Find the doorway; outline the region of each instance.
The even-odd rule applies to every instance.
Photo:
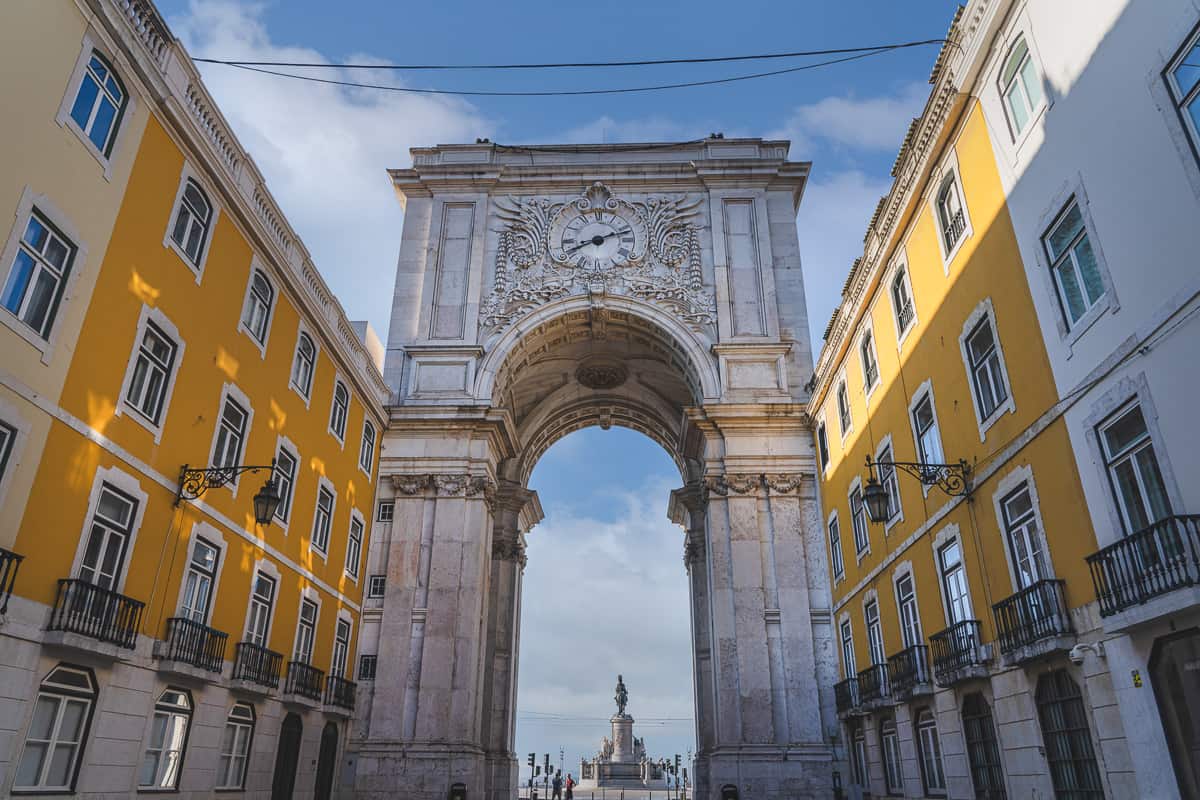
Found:
[[[1193,800],[1200,798],[1200,630],[1193,629],[1157,640],[1150,661],[1151,677],[1170,753],[1174,766],[1181,796]]]
[[[329,721],[324,727],[321,738],[318,763],[314,791],[316,800],[330,800],[337,758],[339,733],[336,723]]]
[[[282,723],[277,747],[271,796],[273,800],[290,800],[293,793],[303,730],[301,719],[295,712],[289,712]]]

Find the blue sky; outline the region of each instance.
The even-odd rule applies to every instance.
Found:
[[[812,71],[722,86],[643,94],[565,98],[440,98],[319,86],[210,66],[202,70],[208,86],[351,318],[366,318],[385,337],[402,217],[384,170],[409,165],[408,147],[488,137],[500,143],[677,140],[697,138],[712,133],[790,138],[792,159],[814,164],[798,223],[815,351],[877,200],[890,186],[889,170],[907,125],[924,104],[936,45]],[[680,481],[667,455],[638,433],[590,430],[573,434],[547,452],[532,479],[548,515],[530,538],[522,648],[517,752],[567,750],[568,765],[595,746],[606,727],[616,670],[625,670],[633,713],[654,754],[668,755],[691,746],[691,730],[673,720],[691,715],[685,574],[681,560],[681,533],[665,520],[667,491]],[[159,0],[160,10],[194,56],[267,60],[388,63],[453,63],[587,61],[727,55],[869,45],[942,37],[957,4],[948,0],[913,2],[714,2],[665,3],[462,2]],[[331,76],[424,87],[494,90],[631,86],[730,76],[785,66],[781,61],[743,64],[553,72],[359,73]]]

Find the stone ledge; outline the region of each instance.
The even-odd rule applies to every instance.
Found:
[[[162,658],[156,655],[155,659],[157,672],[183,678],[202,683],[216,683],[222,680],[222,672],[214,672],[180,660]]]
[[[1077,636],[1073,633],[1047,637],[1000,655],[1002,666],[1010,667],[1022,665],[1028,662],[1053,654],[1070,650],[1077,641]]]
[[[280,697],[280,701],[284,704],[309,710],[314,710],[322,708],[322,703],[318,700],[314,700],[294,692],[288,693],[284,692]]]
[[[228,688],[232,691],[260,697],[265,697],[270,695],[277,689],[246,679],[231,679],[228,683]]]
[[[46,631],[42,640],[43,645],[50,647],[55,647],[82,652],[107,660],[133,659],[134,650],[129,648],[123,648],[111,643],[102,641],[76,633],[61,631]]]
[[[342,719],[350,718],[354,713],[352,709],[348,709],[343,707],[326,703],[320,706],[321,712],[327,716],[336,717]]]
[[[1180,588],[1103,618],[1101,623],[1105,633],[1124,633],[1134,628],[1155,622],[1165,617],[1174,615],[1186,610],[1200,606],[1200,586]]]

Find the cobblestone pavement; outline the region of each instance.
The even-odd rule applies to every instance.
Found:
[[[605,789],[577,789],[574,793],[574,800],[676,800],[677,795],[675,789],[668,790],[660,788],[651,790],[643,789],[624,789],[609,788]],[[537,796],[539,800],[549,800],[551,793],[544,791],[538,786]],[[520,800],[529,800],[530,796],[528,788],[520,788],[518,796]]]

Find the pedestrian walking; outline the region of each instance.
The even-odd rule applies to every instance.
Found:
[[[563,781],[560,773],[556,773],[552,782],[552,800],[562,800],[562,793]]]
[[[573,789],[575,782],[570,773],[568,773],[565,783],[565,800],[573,800]]]

